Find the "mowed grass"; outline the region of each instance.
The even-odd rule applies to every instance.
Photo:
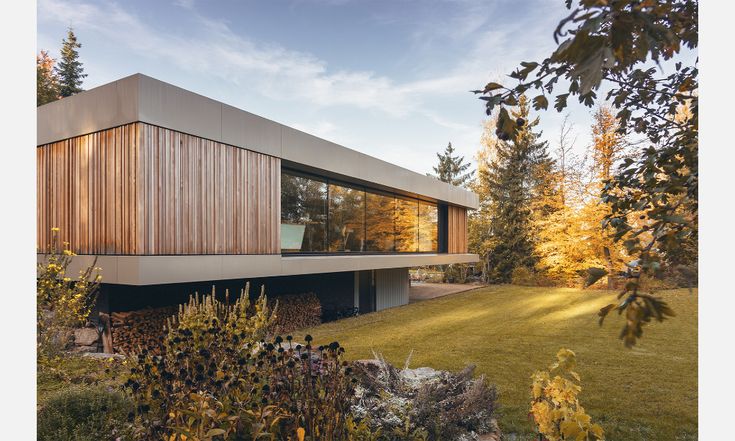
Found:
[[[581,403],[592,417],[604,427],[608,440],[684,440],[697,438],[697,290],[691,294],[685,289],[658,292],[674,309],[678,316],[661,323],[656,322],[645,326],[643,339],[632,349],[626,349],[618,338],[624,319],[615,313],[599,328],[596,312],[603,306],[616,300],[613,292],[560,288],[541,288],[504,285],[482,288],[322,325],[307,331],[319,344],[337,340],[344,346],[349,359],[372,359],[372,351],[380,352],[392,363],[402,366],[411,351],[410,367],[428,366],[439,369],[457,370],[468,364],[476,364],[476,374],[484,374],[488,381],[497,385],[502,408],[499,420],[502,432],[518,434],[518,439],[531,439],[534,429],[528,418],[531,374],[553,362],[558,348],[565,347],[575,351],[582,380]]]

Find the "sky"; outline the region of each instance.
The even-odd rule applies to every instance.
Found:
[[[83,87],[89,89],[139,72],[421,173],[431,172],[438,153],[451,141],[458,153],[473,163],[486,117],[483,103],[469,90],[480,89],[489,81],[513,82],[505,76],[523,61],[541,60],[555,48],[552,33],[560,19],[567,15],[563,0],[506,1],[460,0],[412,1],[304,0],[278,1],[132,0],[116,1],[70,0],[38,0],[38,46],[56,58],[67,28],[72,26],[81,44],[80,57],[87,75]],[[568,110],[580,150],[590,141],[591,110],[575,103]],[[556,146],[563,115],[552,110],[540,113],[540,126],[552,149]]]

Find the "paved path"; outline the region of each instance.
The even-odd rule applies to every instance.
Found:
[[[440,283],[412,282],[409,292],[409,303],[425,300],[465,291],[481,287],[484,285],[466,284]]]

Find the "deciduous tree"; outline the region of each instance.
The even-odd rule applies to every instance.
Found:
[[[615,239],[623,243],[628,253],[636,257],[643,273],[655,273],[661,266],[662,256],[677,250],[683,241],[691,240],[696,230],[698,178],[698,64],[680,55],[683,46],[693,51],[698,45],[698,0],[611,0],[607,1],[587,0],[565,0],[570,14],[560,22],[553,35],[558,46],[544,61],[523,63],[510,75],[519,82],[509,89],[493,81],[477,92],[486,103],[488,115],[499,107],[496,130],[499,137],[509,139],[521,128],[505,107],[516,105],[520,95],[534,90],[540,93],[532,99],[535,109],[547,109],[549,96],[561,86],[567,90],[553,97],[556,109],[562,112],[571,96],[590,108],[598,99],[597,94],[603,84],[609,88],[606,97],[615,109],[621,135],[632,132],[646,136],[649,144],[636,157],[626,159],[603,188],[602,200],[612,208],[605,224],[613,229]],[[625,311],[627,318],[620,337],[631,347],[642,334],[642,326],[654,319],[661,321],[672,313],[662,300],[641,292],[640,274],[634,274],[621,295],[622,303],[609,305],[600,311],[601,320],[612,310]],[[676,118],[677,109],[688,105],[691,116],[685,119]],[[593,282],[604,275],[606,271],[591,271],[589,281]],[[663,69],[664,64],[672,68],[667,73]],[[634,213],[642,213],[635,221]]]
[[[59,96],[59,83],[58,78],[54,70],[55,60],[49,56],[48,51],[41,50],[36,57],[37,61],[37,106],[39,106],[57,100]]]

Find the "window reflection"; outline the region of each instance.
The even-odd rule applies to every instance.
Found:
[[[438,248],[438,209],[436,205],[423,201],[419,201],[419,252],[437,252]]]
[[[281,247],[283,252],[321,252],[326,251],[327,190],[327,183],[305,177],[283,173],[281,183],[282,187],[281,194]]]
[[[436,204],[400,196],[385,194],[331,182],[324,178],[313,177],[299,172],[284,171],[282,175],[281,202],[281,248],[283,253],[314,253],[334,252],[343,253],[366,252],[400,252],[409,253],[438,251],[438,212]]]
[[[334,184],[329,184],[329,230],[328,239],[330,252],[357,252],[364,251],[365,233],[365,192],[362,190]]]
[[[396,200],[395,221],[396,235],[396,251],[401,252],[418,252],[418,200],[413,200],[405,199],[398,197]]]
[[[395,209],[395,197],[368,192],[366,195],[366,220],[367,242],[367,251],[380,252],[395,252],[395,221],[394,217]]]

